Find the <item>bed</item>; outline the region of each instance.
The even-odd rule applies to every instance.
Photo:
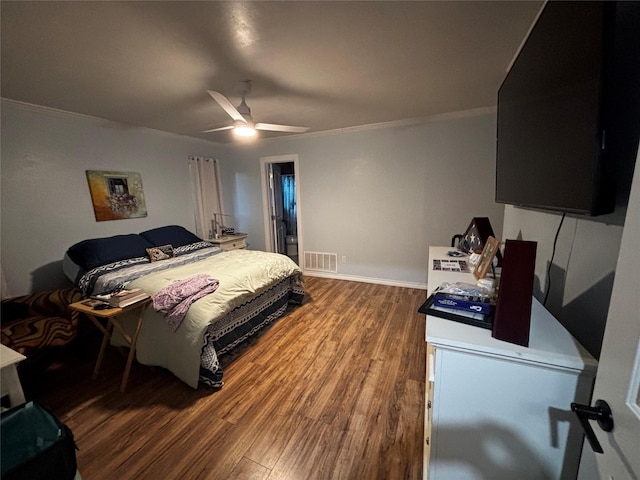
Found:
[[[140,288],[156,298],[177,282],[186,282],[205,275],[216,282],[216,289],[191,303],[184,317],[178,324],[168,321],[167,315],[152,308],[147,309],[137,344],[136,356],[139,363],[167,368],[180,379],[195,389],[201,383],[214,387],[223,386],[223,372],[218,359],[254,336],[286,313],[290,305],[301,304],[305,294],[302,282],[302,273],[297,264],[284,255],[259,251],[243,250],[224,251],[201,239],[181,226],[171,225],[135,234],[85,240],[70,247],[65,254],[63,264],[64,273],[80,288],[85,298],[124,288]],[[125,314],[121,320],[125,328],[133,329],[135,311],[128,318]],[[125,345],[124,340],[114,335],[112,342],[117,345]]]

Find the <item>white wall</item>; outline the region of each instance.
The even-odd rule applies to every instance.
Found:
[[[595,358],[599,357],[609,306],[623,229],[619,219],[624,217],[625,205],[619,205],[612,215],[601,217],[566,217],[560,231],[550,275],[551,281],[550,286],[547,272],[552,255],[554,239],[560,223],[561,215],[506,206],[504,221],[504,238],[537,241],[535,297],[543,301],[546,291],[550,287],[546,307]]]
[[[179,224],[194,230],[187,160],[188,155],[218,156],[221,149],[208,142],[146,129],[135,128],[90,118],[15,103],[2,100],[1,188],[1,263],[9,294],[15,295],[66,285],[60,263],[67,248],[82,239],[137,232],[168,224]],[[85,173],[86,169],[140,172],[142,178],[148,214],[146,218],[99,222],[95,220]]]
[[[437,118],[420,125],[382,128],[272,140],[240,148],[233,161],[236,175],[234,186],[235,216],[239,230],[248,231],[251,247],[261,249],[265,246],[260,177],[260,157],[295,154],[299,156],[299,171],[295,174],[301,190],[302,240],[306,251],[333,253],[338,255],[338,277],[426,288],[428,245],[448,245],[453,234],[464,232],[473,216],[489,216],[497,236],[501,236],[504,206],[494,203],[495,137],[495,113],[483,111],[454,114]],[[346,256],[348,262],[340,263],[341,256]]]
[[[347,258],[347,263],[339,265],[339,277],[426,288],[428,245],[448,244],[452,235],[464,231],[473,216],[489,216],[498,237],[502,233],[503,206],[493,203],[495,112],[470,112],[437,118],[420,125],[383,128],[264,141],[252,146],[226,146],[145,129],[134,128],[90,118],[2,101],[2,179],[1,252],[2,268],[10,294],[14,295],[67,285],[61,271],[61,260],[67,248],[82,239],[136,232],[172,223],[194,229],[186,158],[191,154],[220,158],[226,211],[234,213],[235,228],[248,233],[250,248],[262,249],[265,245],[260,176],[260,156],[298,154],[301,191],[302,231],[305,250],[336,253]],[[148,214],[147,218],[102,222],[95,221],[85,174],[86,169],[134,171],[142,176]]]

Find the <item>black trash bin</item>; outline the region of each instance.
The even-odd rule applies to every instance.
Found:
[[[76,447],[71,430],[65,425],[52,413],[37,402],[28,402],[4,412],[0,415],[1,452],[1,480],[73,480],[76,474],[77,467],[76,458]]]

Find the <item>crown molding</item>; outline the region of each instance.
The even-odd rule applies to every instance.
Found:
[[[97,117],[92,116],[45,106],[33,104],[3,97],[1,97],[2,103],[8,104],[19,109],[33,112],[35,113],[46,114],[58,117],[75,118],[90,120],[94,122],[112,126],[113,127],[118,126],[121,128],[124,126],[132,128],[141,128],[134,126]]]
[[[349,127],[270,138],[258,138],[255,142],[237,143],[222,143],[191,136],[158,130],[147,127],[142,127],[92,116],[24,102],[2,97],[2,102],[24,110],[60,117],[75,119],[85,119],[109,128],[146,130],[152,132],[168,135],[185,137],[194,139],[220,146],[230,146],[239,147],[256,145],[257,143],[274,142],[295,139],[313,138],[384,129],[412,126],[447,120],[466,118],[496,113],[497,107],[493,106],[439,114],[425,117],[421,117]]]
[[[188,138],[192,140],[219,146],[226,146],[224,144],[196,137],[164,131],[147,127],[138,126],[84,114],[62,110],[56,108],[33,104],[29,103],[2,97],[1,100],[3,105],[7,104],[18,109],[42,115],[47,115],[58,118],[79,119],[91,122],[102,127],[118,130],[125,130],[147,132],[153,133],[157,135]]]
[[[483,115],[494,114],[498,111],[496,106],[490,106],[460,111],[438,114],[430,116],[369,124],[358,126],[340,128],[315,132],[310,132],[287,136],[259,139],[258,142],[268,142],[281,141],[287,139],[294,139],[318,137],[341,135],[342,134],[382,129],[404,127],[424,124],[441,121],[473,117]]]

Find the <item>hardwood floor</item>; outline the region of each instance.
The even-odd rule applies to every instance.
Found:
[[[310,298],[225,363],[225,386],[218,391],[202,386],[194,391],[164,369],[134,364],[125,394],[118,391],[125,360],[116,349],[109,348],[98,380],[90,378],[98,346],[87,342],[85,358],[71,357],[45,376],[35,396],[54,411],[73,431],[79,450],[77,454],[79,470],[84,480],[119,479],[230,479],[294,480],[323,479],[421,479],[425,375],[424,316],[416,312],[426,297],[424,290],[307,277],[304,283]]]

